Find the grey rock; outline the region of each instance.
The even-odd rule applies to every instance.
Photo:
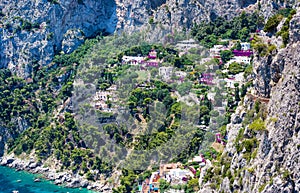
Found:
[[[243,121],[242,120],[239,116],[233,116],[232,121],[230,121],[234,124],[239,124]]]
[[[68,54],[72,52],[80,45],[84,42],[84,36],[83,32],[77,29],[78,30],[68,30],[64,35],[64,37],[62,43],[62,49],[64,52],[64,53]]]
[[[30,169],[33,169],[37,167],[39,165],[36,163],[31,163],[29,166]]]

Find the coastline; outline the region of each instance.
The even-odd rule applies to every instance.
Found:
[[[93,182],[89,181],[82,176],[78,175],[79,174],[73,175],[70,171],[58,172],[54,169],[50,169],[50,168],[45,166],[42,164],[38,163],[32,158],[28,159],[30,160],[25,160],[18,158],[13,155],[5,155],[7,156],[0,157],[0,165],[3,166],[16,169],[18,171],[25,171],[34,174],[38,174],[42,175],[42,178],[46,178],[44,179],[51,181],[56,185],[63,186],[69,188],[84,188],[97,192],[112,192],[111,190],[112,188],[108,186],[110,185],[103,184],[99,182]]]

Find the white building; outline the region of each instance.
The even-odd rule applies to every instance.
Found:
[[[231,60],[226,63],[225,66],[228,68],[231,63],[236,62],[240,64],[244,64],[246,65],[250,64],[251,60],[251,58],[246,56],[234,56]]]
[[[233,62],[234,61],[240,64],[250,64],[251,58],[246,56],[236,56],[233,58]]]
[[[103,91],[99,91],[97,92],[96,93],[96,94],[94,98],[95,101],[101,100],[106,101],[109,99],[110,93],[111,92]]]
[[[159,70],[159,76],[160,76],[165,80],[169,80],[171,77],[173,73],[173,69],[175,68],[172,67],[160,67]]]
[[[115,102],[116,100],[115,94],[111,91],[98,91],[93,98],[92,106],[93,105],[96,109],[99,109],[103,111],[107,111],[108,112],[112,110],[112,109],[107,108],[109,107],[107,103],[108,101]]]
[[[122,59],[123,62],[131,65],[136,65],[140,64],[144,61],[144,57],[134,56],[123,56]]]
[[[241,50],[246,51],[250,50],[251,46],[250,47],[250,43],[246,42],[242,42],[244,43],[241,43]]]
[[[187,73],[183,71],[177,71],[176,70],[175,75],[180,78],[188,76],[187,75]]]
[[[227,48],[223,45],[214,45],[214,47],[210,49],[210,55],[211,57],[220,56],[220,51],[226,50]]]
[[[185,177],[193,177],[194,175],[191,171],[184,169],[176,168],[178,169],[171,169],[169,173],[169,175],[173,178],[181,179]]]

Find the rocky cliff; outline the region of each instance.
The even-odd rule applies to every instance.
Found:
[[[22,77],[30,77],[31,68],[34,64],[45,65],[49,64],[52,60],[54,56],[58,51],[62,50],[66,53],[70,53],[75,49],[83,42],[83,38],[93,36],[102,31],[110,33],[114,32],[117,23],[116,8],[116,4],[113,0],[109,1],[89,1],[69,0],[51,1],[47,0],[29,1],[26,0],[22,1],[11,0],[0,2],[0,8],[1,12],[0,17],[0,54],[1,52],[0,65],[1,68],[8,68],[15,72]]]
[[[61,51],[69,53],[75,49],[83,42],[85,38],[94,36],[102,32],[112,33],[116,31],[125,31],[128,33],[139,30],[151,31],[153,37],[162,37],[168,33],[191,28],[193,24],[201,21],[213,19],[219,16],[230,18],[244,10],[249,11],[257,10],[257,6],[261,9],[263,14],[267,17],[271,14],[273,10],[277,9],[281,6],[289,6],[295,3],[293,1],[278,3],[267,0],[262,1],[258,3],[256,0],[228,0],[224,1],[188,0],[141,0],[137,1],[129,0],[103,0],[99,1],[91,0],[39,0],[35,1],[25,0],[20,1],[14,0],[10,0],[0,2],[0,68],[8,68],[20,76],[26,78],[31,76],[32,66],[37,65],[46,65],[51,62],[55,54]]]
[[[298,8],[297,12],[290,24],[290,42],[286,48],[279,49],[275,56],[268,56],[258,59],[259,63],[256,65],[254,70],[256,78],[252,94],[248,94],[241,103],[232,117],[232,121],[237,117],[242,118],[242,122],[232,123],[227,126],[229,140],[220,160],[222,166],[220,169],[216,166],[210,168],[210,172],[223,177],[213,177],[206,185],[202,179],[200,181],[202,188],[201,192],[213,192],[219,185],[219,192],[274,192],[300,192],[299,162],[300,148],[300,140],[299,136],[300,126],[300,61],[300,30],[299,26],[300,22],[300,9]]]

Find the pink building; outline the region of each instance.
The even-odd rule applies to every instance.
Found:
[[[157,52],[153,49],[149,52],[148,57],[150,59],[156,59],[157,57]]]

